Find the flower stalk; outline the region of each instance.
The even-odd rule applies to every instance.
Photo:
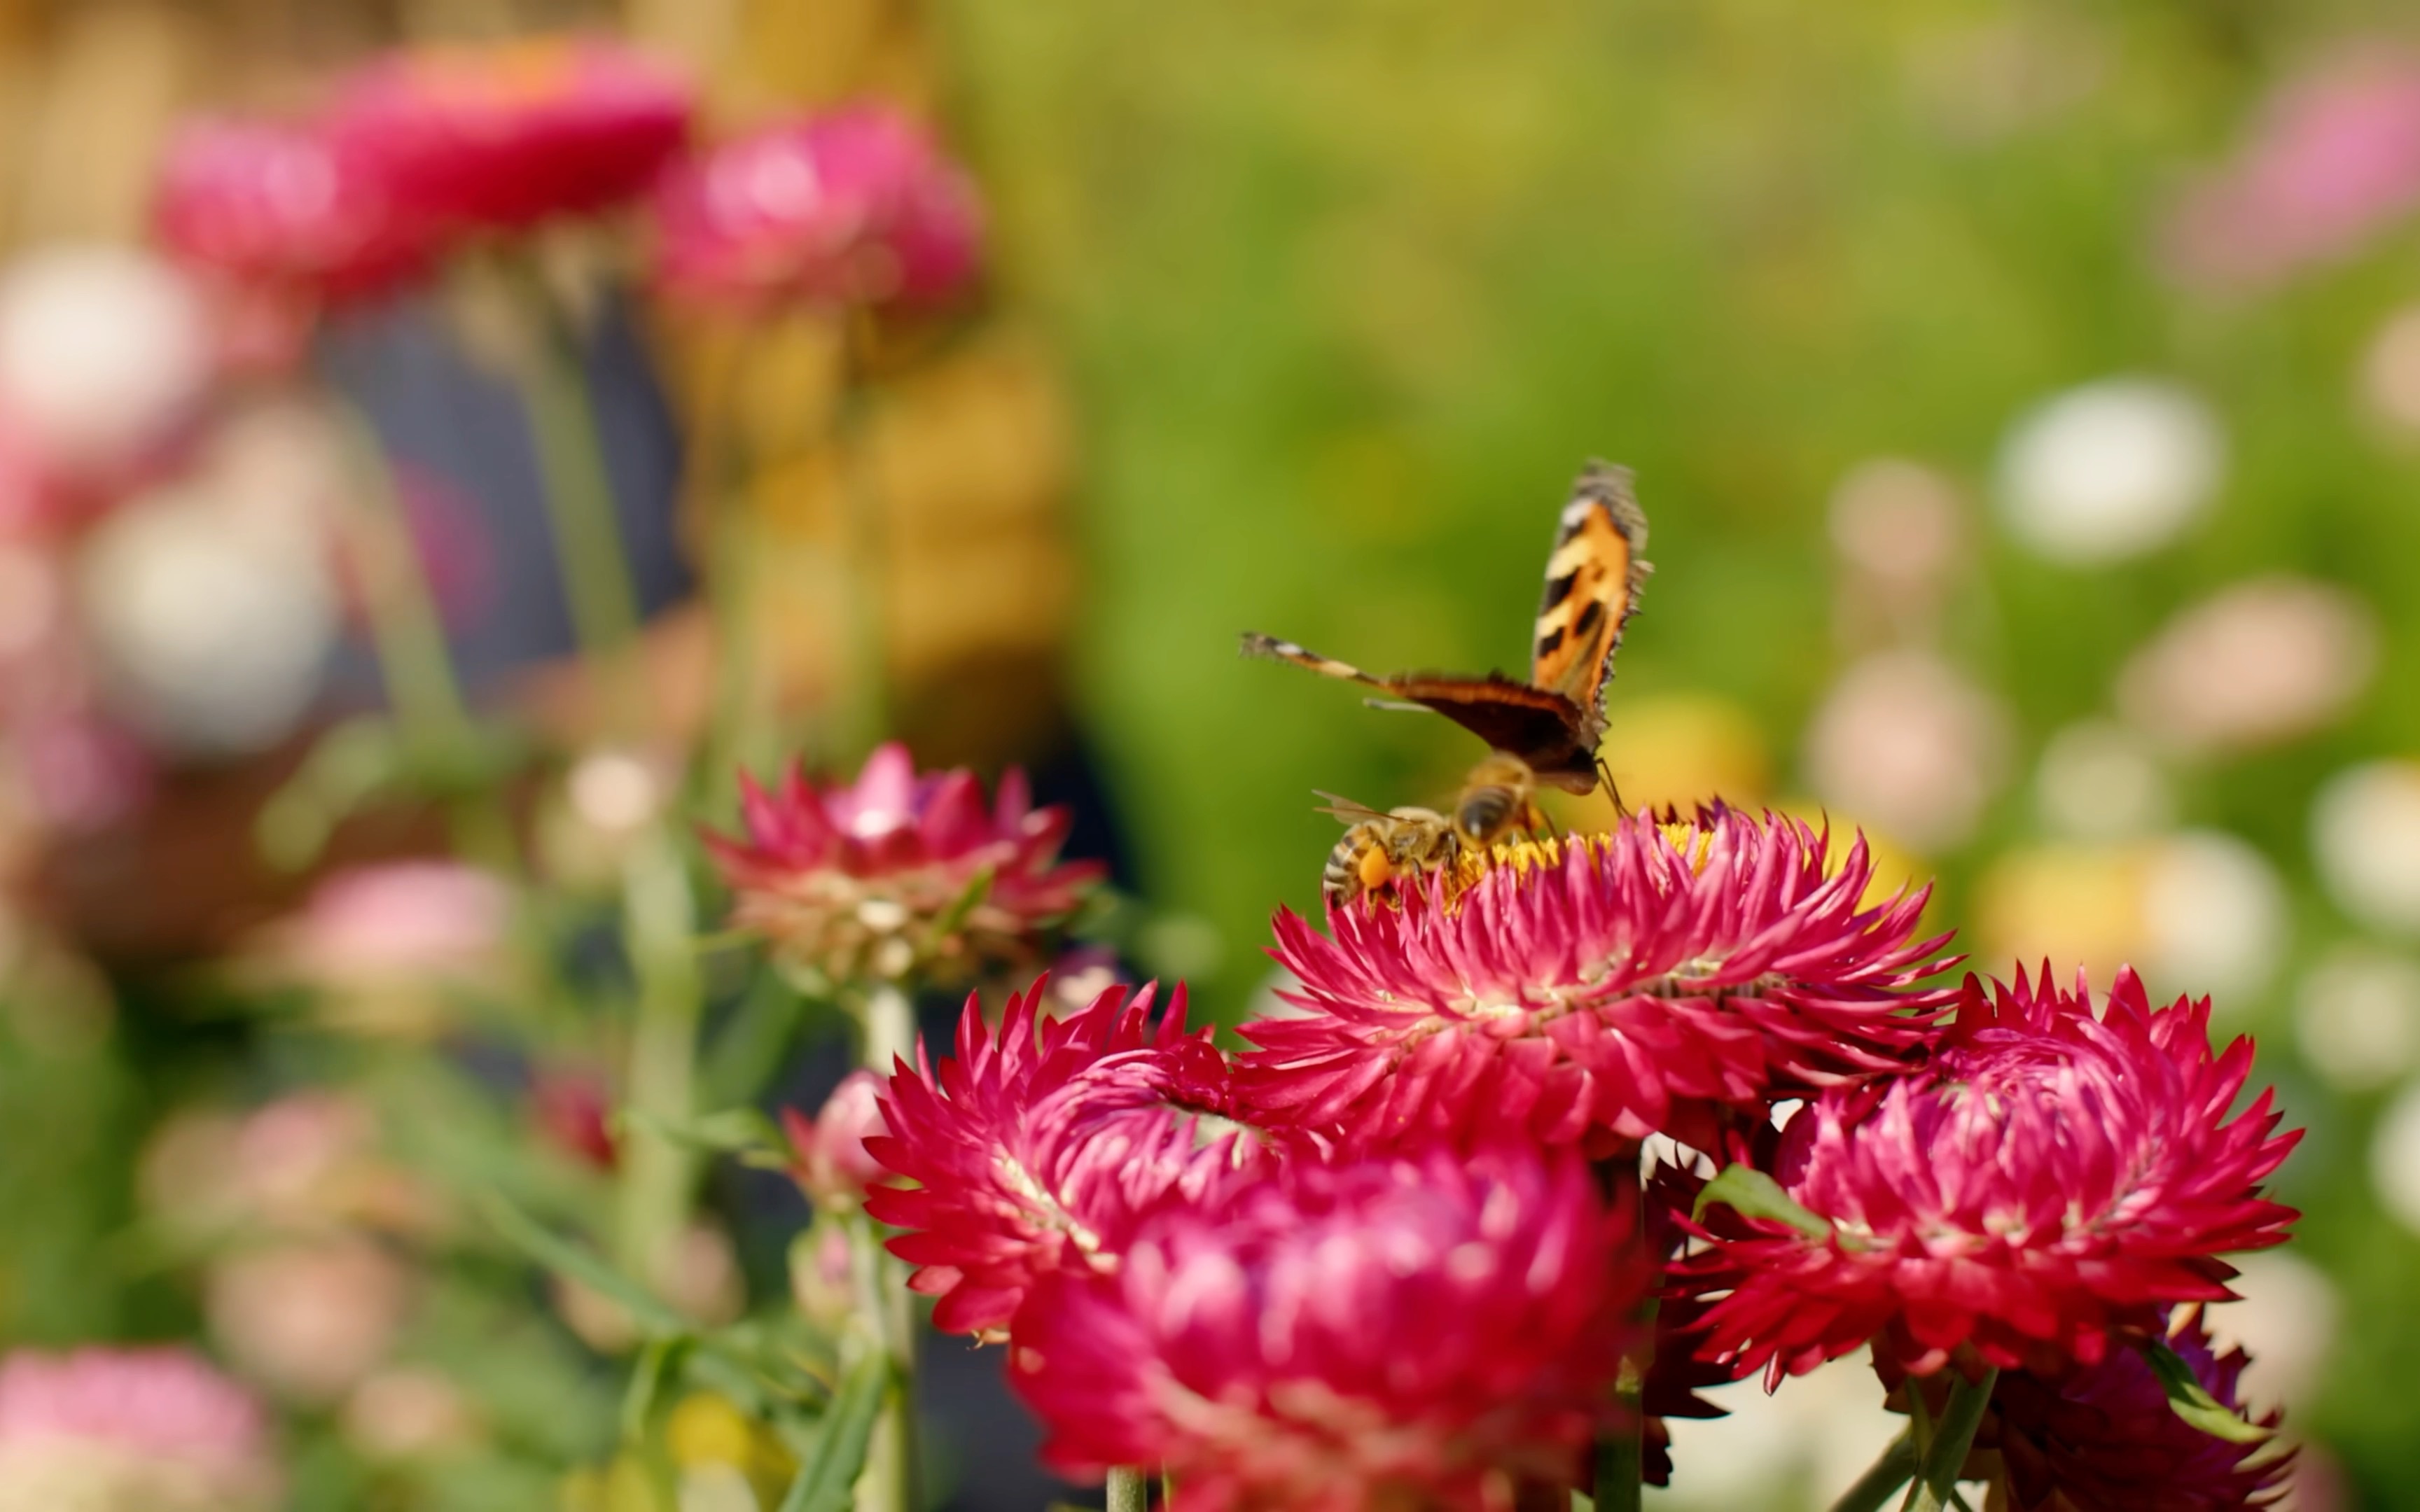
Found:
[[[1868,1470],[1833,1504],[1829,1512],[1879,1512],[1888,1499],[1908,1482],[1917,1469],[1918,1454],[1913,1428],[1900,1433]]]
[[[1109,1471],[1107,1476],[1105,1504],[1106,1512],[1148,1512],[1150,1501],[1149,1476],[1144,1470],[1129,1467],[1115,1467]]]
[[[1957,1379],[1941,1417],[1925,1447],[1916,1479],[1902,1506],[1910,1512],[1941,1512],[1959,1502],[1955,1487],[2000,1373],[1996,1368],[1987,1368],[1978,1380]]]

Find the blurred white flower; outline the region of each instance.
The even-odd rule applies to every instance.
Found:
[[[2364,407],[2388,428],[2410,438],[2420,438],[2420,305],[2408,305],[2395,312],[2373,336],[2362,361],[2356,384]]]
[[[50,247],[25,255],[0,270],[0,410],[51,465],[74,473],[106,472],[123,467],[166,436],[196,408],[212,375],[213,354],[207,315],[194,289],[172,267],[140,250],[113,244]]]
[[[2393,933],[2420,933],[2420,764],[2392,758],[2361,764],[2335,775],[2320,790],[2313,805],[2311,839],[2319,877],[2332,898],[2349,916],[2374,928]]]
[[[2219,1347],[2242,1346],[2251,1359],[2241,1381],[2244,1397],[2256,1410],[2301,1405],[2319,1382],[2334,1343],[2341,1311],[2337,1290],[2323,1272],[2290,1252],[2273,1249],[2230,1258],[2241,1273],[2230,1285],[2242,1300],[2211,1307],[2204,1316]]]
[[[2096,720],[2073,724],[2056,732],[2045,745],[2035,778],[2036,805],[2043,825],[2056,834],[2081,840],[2118,840],[2158,830],[2172,821],[2174,799],[2166,775],[2145,739],[2115,722]]]
[[[664,779],[644,756],[627,749],[608,748],[584,755],[571,769],[566,779],[567,795],[574,812],[592,827],[623,837],[637,831],[653,819],[664,802]]]
[[[2109,563],[2146,553],[2172,540],[2209,504],[2220,483],[2225,442],[2217,420],[2198,398],[2175,383],[2120,377],[2091,383],[2055,395],[2020,418],[2005,440],[1998,461],[1998,498],[2010,532],[2044,558],[2079,566]]]
[[[80,565],[79,601],[103,675],[104,696],[122,717],[170,750],[195,755],[236,754],[265,748],[296,728],[314,700],[338,625],[338,602],[318,538],[307,529],[251,528],[211,493],[164,489],[123,508],[98,529]]]
[[[2209,995],[2236,1007],[2266,987],[2285,951],[2288,905],[2284,886],[2265,855],[2237,836],[2215,830],[2186,830],[2161,840],[2151,850],[2144,875],[2142,908],[2146,942],[2138,964],[2158,995]]]
[[[2345,1091],[2367,1091],[2398,1079],[2420,1063],[2420,962],[2369,946],[2349,945],[2336,948],[2310,969],[2297,992],[2295,1027],[2303,1057],[2333,1085]]]
[[[2165,743],[2189,750],[2251,748],[2287,740],[2321,727],[2340,716],[2369,683],[2378,660],[2378,629],[2374,613],[2365,600],[2335,585],[2275,575],[2234,585],[2178,614],[2129,660],[2117,684],[2118,706],[2133,724]]]
[[[1835,548],[1845,561],[1886,583],[1901,587],[1920,586],[1938,578],[1954,563],[1964,534],[1963,508],[1956,484],[1938,470],[1902,457],[1878,457],[1857,464],[1836,485],[1829,502],[1829,532]]]
[[[2373,1133],[2370,1153],[2372,1183],[2385,1211],[2407,1229],[2420,1234],[2420,1083],[2407,1084],[2381,1114]]]
[[[1902,649],[1868,656],[1846,671],[1815,713],[1807,735],[1807,773],[1815,791],[1835,810],[1921,852],[1954,846],[1969,836],[2003,774],[2009,720],[1999,702],[1932,654]]]
[[[1858,1356],[1828,1363],[1770,1396],[1752,1381],[1716,1388],[1710,1396],[1731,1414],[1720,1419],[1668,1419],[1674,1466],[1671,1488],[1660,1500],[1669,1506],[1695,1508],[1823,1504],[1852,1486],[1905,1425],[1883,1407],[1883,1388],[1865,1358]]]

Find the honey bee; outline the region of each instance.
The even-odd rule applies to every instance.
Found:
[[[1348,823],[1348,828],[1328,856],[1322,878],[1323,897],[1330,907],[1341,907],[1392,886],[1398,879],[1449,867],[1466,854],[1481,855],[1516,827],[1541,829],[1546,823],[1533,802],[1535,776],[1524,761],[1499,753],[1474,766],[1456,797],[1451,816],[1425,808],[1406,805],[1383,813],[1336,795],[1321,793],[1329,805],[1320,810]]]

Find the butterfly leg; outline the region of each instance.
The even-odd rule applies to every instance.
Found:
[[[1622,798],[1611,770],[1600,753],[1595,764],[1599,779],[1615,806],[1619,817],[1625,820],[1633,817],[1632,812]]]

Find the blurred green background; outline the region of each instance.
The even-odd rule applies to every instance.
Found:
[[[1445,722],[1363,709],[1355,693],[1234,653],[1236,633],[1265,629],[1377,670],[1516,668],[1554,517],[1589,457],[1635,468],[1657,570],[1619,662],[1605,757],[1636,803],[1725,797],[1868,827],[1896,877],[1936,878],[1939,924],[1988,972],[2044,958],[2143,970],[2155,995],[2212,993],[2223,1031],[2259,1038],[2257,1081],[2309,1132],[2280,1183],[2307,1215],[2298,1242],[2250,1270],[2238,1332],[2311,1439],[2301,1506],[2420,1507],[2420,1402],[2394,1384],[2420,1345],[2420,69],[2409,7],[2247,0],[1784,5],[1772,1],[546,6],[0,6],[0,42],[111,58],[147,79],[157,38],[287,37],[303,66],[393,32],[426,36],[514,11],[514,25],[618,18],[637,36],[703,53],[735,97],[831,94],[849,69],[823,67],[842,38],[877,60],[860,71],[897,91],[861,13],[913,13],[939,111],[991,201],[1000,322],[1068,389],[1078,568],[1067,633],[1074,717],[1102,760],[1149,921],[1136,937],[1144,965],[1187,979],[1229,1020],[1271,983],[1263,952],[1271,911],[1315,908],[1334,822],[1312,811],[1314,786],[1378,806],[1439,802],[1479,752]],[[111,1011],[80,969],[23,997],[0,1047],[0,1318],[26,1338],[162,1331],[192,1321],[139,1256],[131,1284],[96,1276],[134,1207],[134,1152],[194,1084],[250,1098],[338,1064],[377,1094],[425,1113],[442,1093],[364,1053],[260,1048],[215,1017],[157,1003],[195,984],[147,978]],[[598,1393],[553,1340],[529,1350],[521,1418],[508,1422],[532,1462],[592,1451],[600,1400],[549,1423],[545,1408]],[[12,237],[126,234],[104,175],[11,170]],[[1818,1406],[1761,1420],[1773,1479],[1675,1503],[1776,1505],[1833,1438],[1859,1432]],[[84,75],[62,68],[39,114],[54,149]],[[542,1480],[525,1465],[458,1504],[513,1504]],[[193,69],[146,98],[207,94]]]

